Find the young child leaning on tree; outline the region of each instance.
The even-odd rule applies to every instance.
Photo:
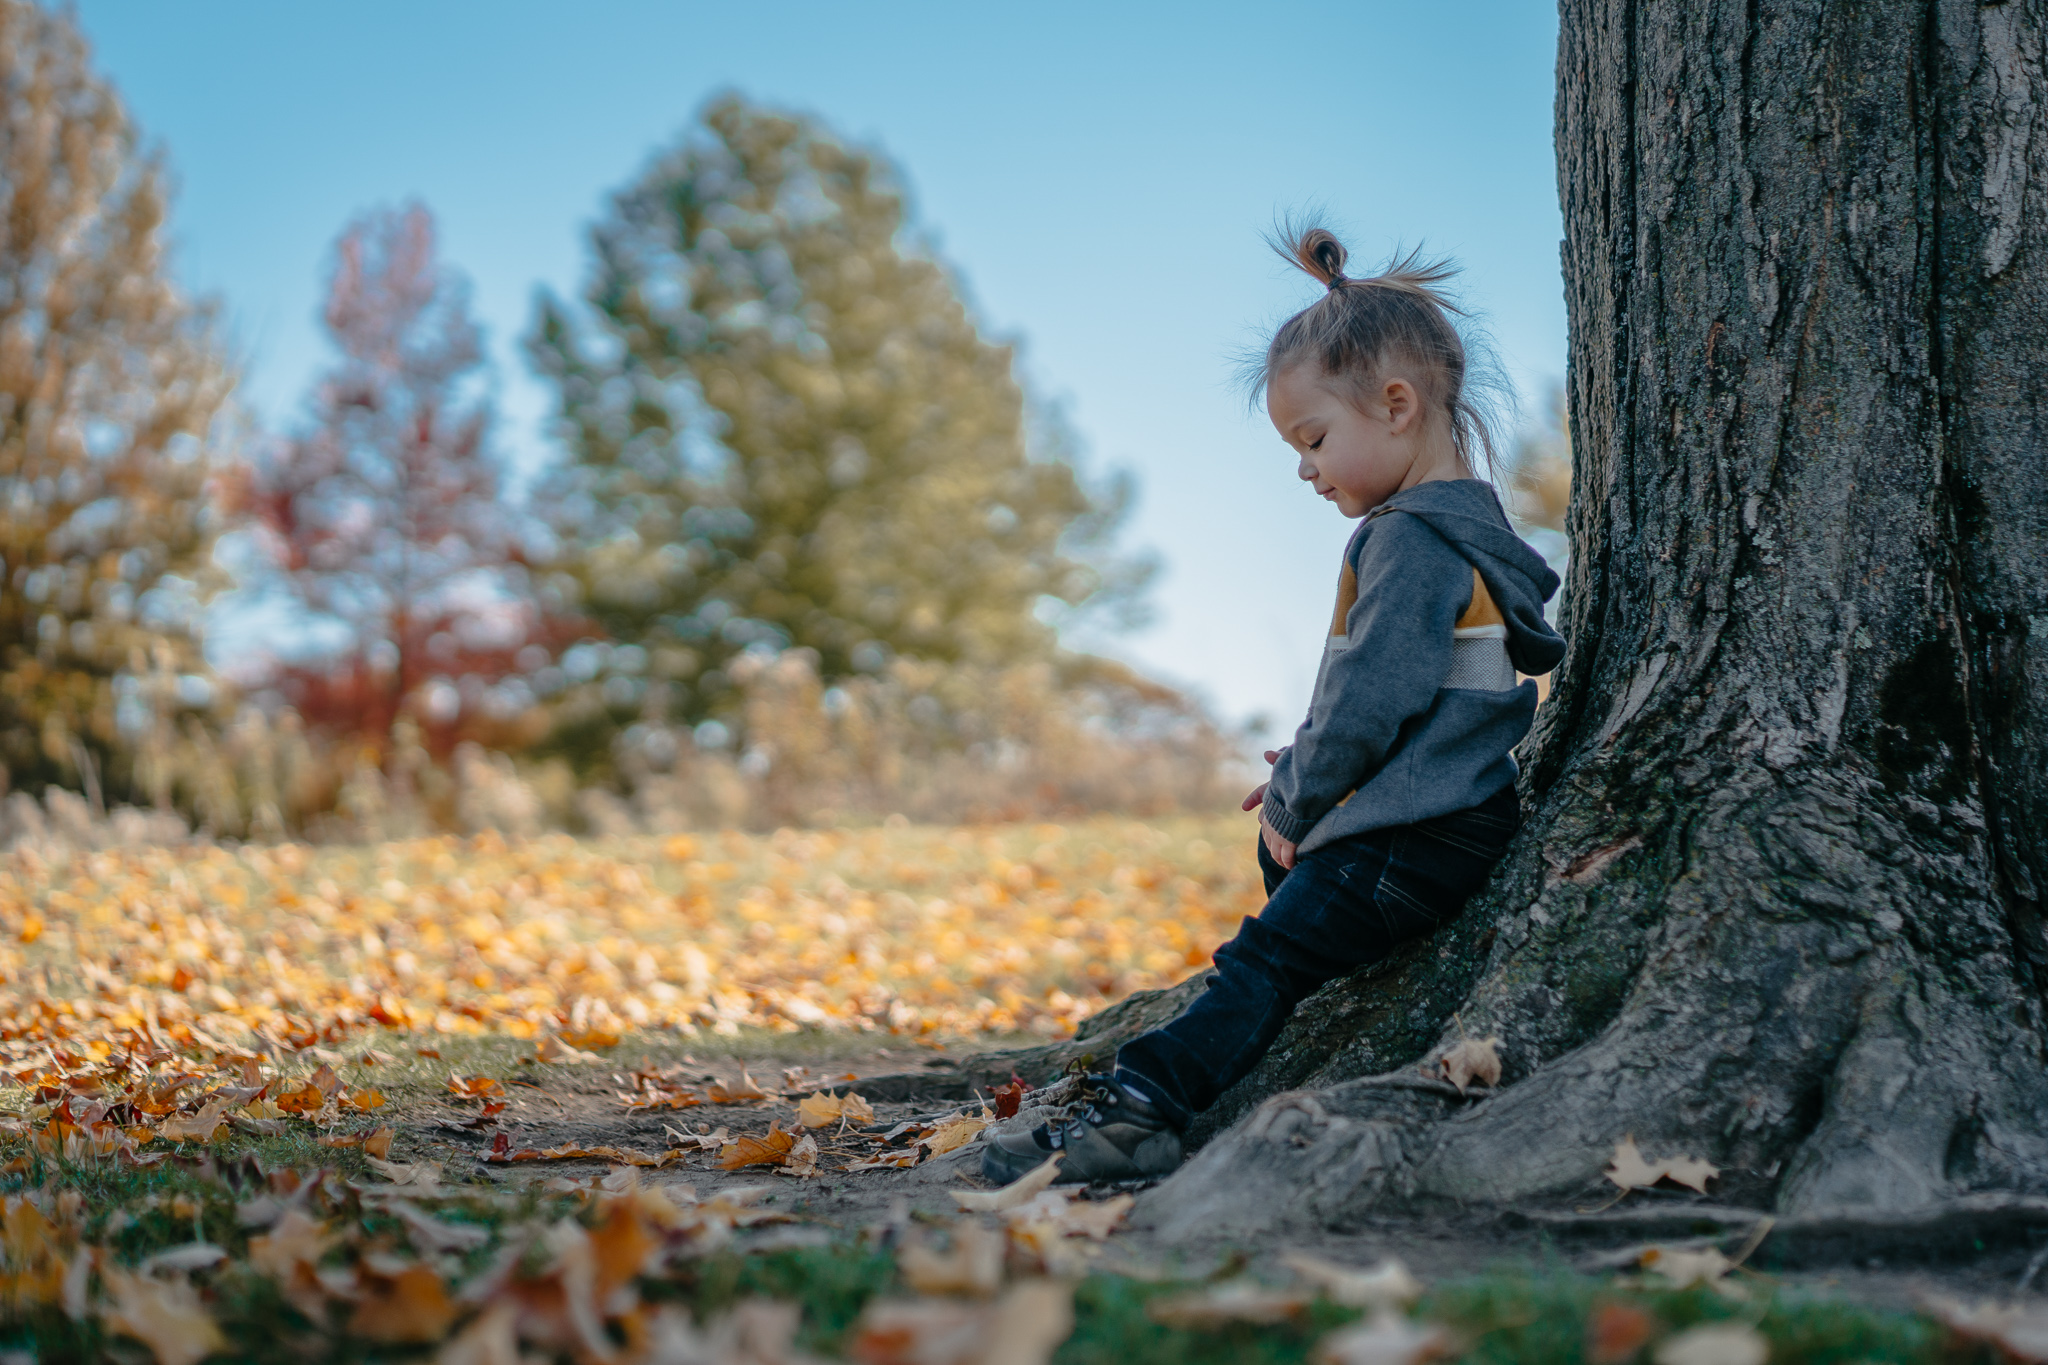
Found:
[[[1262,1058],[1299,1002],[1321,986],[1455,917],[1488,876],[1521,822],[1511,750],[1530,729],[1538,688],[1516,676],[1549,672],[1565,651],[1542,612],[1559,579],[1511,528],[1494,489],[1474,469],[1493,466],[1493,441],[1469,391],[1466,352],[1443,289],[1455,268],[1408,254],[1374,277],[1346,277],[1346,250],[1329,231],[1310,227],[1276,244],[1283,255],[1325,285],[1327,294],[1278,328],[1254,377],[1276,431],[1298,456],[1298,476],[1359,525],[1345,548],[1335,610],[1308,713],[1288,748],[1267,753],[1273,775],[1243,803],[1261,809],[1259,856],[1269,900],[1218,953],[1205,991],[1177,1019],[1120,1047],[1112,1075],[1086,1077],[1077,1116],[991,1139],[983,1174],[1005,1184],[1062,1151],[1061,1182],[1160,1176],[1182,1161],[1181,1131]]]

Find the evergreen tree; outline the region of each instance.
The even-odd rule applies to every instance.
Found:
[[[233,380],[211,335],[207,314],[180,295],[166,276],[162,235],[167,193],[161,166],[141,151],[117,95],[90,68],[87,49],[70,16],[26,0],[0,0],[0,761],[12,783],[38,789],[52,782],[120,792],[135,776],[124,740],[162,723],[152,707],[203,707],[210,695],[195,637],[197,607],[214,532],[206,497],[210,447]]]
[[[988,666],[1050,656],[1057,642],[1039,607],[1130,595],[1143,573],[1103,553],[1123,495],[1090,496],[1069,462],[1028,448],[1028,413],[1010,347],[983,338],[943,263],[916,244],[898,174],[879,154],[846,145],[814,121],[725,100],[711,107],[687,139],[618,196],[593,235],[595,267],[583,320],[544,297],[531,351],[556,384],[571,463],[552,496],[581,607],[617,641],[604,693],[612,713],[694,720],[731,708],[731,657],[750,646],[812,648],[826,678],[879,668],[894,654]]]

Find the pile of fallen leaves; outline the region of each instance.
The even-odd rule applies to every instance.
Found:
[[[1053,1037],[1130,990],[1167,985],[1194,970],[1262,899],[1243,821],[1182,819],[1155,827],[1128,820],[979,830],[889,829],[581,842],[559,835],[509,845],[493,834],[325,850],[296,845],[98,851],[53,864],[24,849],[0,861],[0,1041],[71,1046],[137,1031],[167,1048],[270,1051],[339,1043],[359,1027],[561,1037],[573,1049],[631,1030],[849,1029],[915,1034],[1029,1030]]]

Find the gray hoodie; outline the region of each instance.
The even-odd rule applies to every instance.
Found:
[[[1543,604],[1559,587],[1557,575],[1511,528],[1491,485],[1477,480],[1426,482],[1400,492],[1367,515],[1347,545],[1336,620],[1324,651],[1308,716],[1274,765],[1263,811],[1266,822],[1305,853],[1348,835],[1420,821],[1476,805],[1515,780],[1517,769],[1510,752],[1531,726],[1539,694],[1534,681],[1516,682],[1514,673],[1545,674],[1561,659],[1566,645],[1544,620]],[[1454,628],[1472,601],[1475,568],[1505,621],[1505,640],[1454,639]]]

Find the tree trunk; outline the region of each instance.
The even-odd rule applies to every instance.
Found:
[[[1623,1136],[1651,1155],[1701,1155],[1720,1165],[1719,1199],[1792,1213],[1922,1210],[1978,1193],[2048,1191],[2048,1080],[2041,993],[2048,962],[2039,901],[2048,873],[2048,239],[2043,1],[1831,4],[1817,0],[1564,0],[1557,121],[1576,467],[1564,619],[1571,647],[1525,753],[1526,833],[1458,927],[1374,974],[1334,985],[1307,1005],[1266,1065],[1220,1107],[1226,1120],[1285,1085],[1323,1086],[1267,1099],[1144,1201],[1165,1230],[1246,1229],[1296,1219],[1339,1224],[1375,1208],[1439,1201],[1584,1203]],[[1507,1074],[1495,1091],[1468,1099],[1415,1073],[1462,1030],[1499,1037]]]

